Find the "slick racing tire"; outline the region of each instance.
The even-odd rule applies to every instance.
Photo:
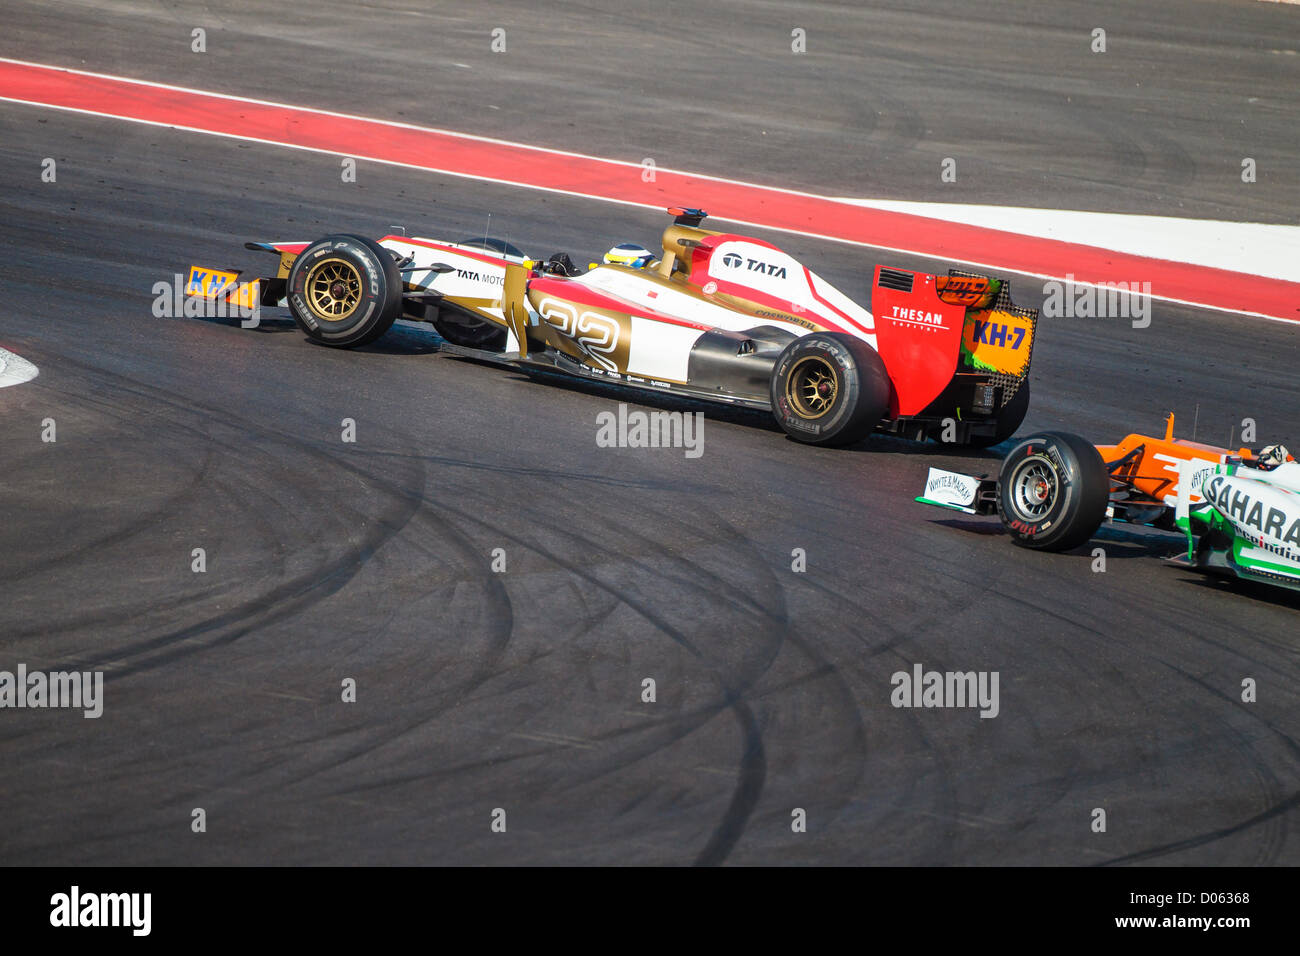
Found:
[[[774,366],[769,386],[773,415],[784,431],[795,440],[809,444],[835,446],[851,444],[865,438],[887,414],[892,387],[879,354],[863,341],[843,333],[818,332],[794,340],[783,351]]]
[[[1090,539],[1104,519],[1109,499],[1110,479],[1105,463],[1095,446],[1078,436],[1066,433],[1042,432],[1017,443],[1003,461],[999,475],[997,504],[1002,523],[1016,544],[1036,550],[1063,551],[1077,547]]]
[[[1001,443],[1014,435],[1026,416],[1030,400],[1030,388],[1028,380],[1022,382],[1010,401],[1000,410],[996,420],[996,431],[992,436],[984,435],[971,436],[968,445],[977,448],[987,448]]]
[[[499,352],[504,350],[508,335],[502,327],[467,310],[448,304],[440,305],[438,316],[432,323],[443,339],[463,347]],[[525,258],[523,252],[517,247],[497,237],[472,237],[459,240],[458,245],[470,246],[520,259]]]
[[[296,257],[287,278],[287,302],[296,323],[309,338],[320,343],[337,347],[354,347],[370,343],[386,333],[401,312],[402,279],[393,256],[374,240],[354,235],[333,235],[314,242]]]

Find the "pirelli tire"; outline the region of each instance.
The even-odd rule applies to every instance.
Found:
[[[374,240],[356,235],[332,235],[314,242],[295,258],[286,281],[288,306],[298,326],[312,340],[335,347],[355,347],[370,343],[387,332],[401,312],[402,278],[393,256]]]
[[[781,428],[795,440],[813,445],[836,446],[851,444],[865,438],[887,414],[892,388],[884,364],[877,352],[863,341],[845,333],[817,332],[794,340],[783,351],[773,367],[770,385],[772,412]]]
[[[1026,417],[1030,401],[1030,382],[1026,379],[1019,386],[1009,402],[1000,410],[996,420],[995,432],[991,435],[972,435],[967,444],[977,448],[986,448],[999,444],[1013,436]]]
[[[1031,549],[1047,551],[1066,551],[1087,542],[1099,528],[1106,514],[1110,490],[1109,472],[1097,448],[1081,437],[1068,433],[1040,432],[1017,443],[1005,457],[999,472],[997,506],[1002,523],[1016,544]]]

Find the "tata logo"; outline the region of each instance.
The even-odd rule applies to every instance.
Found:
[[[747,264],[749,271],[757,271],[773,277],[783,279],[787,277],[787,273],[785,267],[770,263],[766,263],[753,259],[749,259]]]
[[[458,278],[490,284],[503,284],[503,277],[490,274],[485,275],[475,271],[459,269],[456,270]]]
[[[989,345],[1005,347],[1014,350],[1018,349],[1023,341],[1026,330],[1022,327],[1012,328],[1002,324],[989,321],[974,320],[975,342]]]
[[[725,254],[722,258],[723,264],[730,268],[744,268],[748,271],[755,272],[779,279],[787,278],[787,271],[785,267],[774,263],[769,263],[753,258],[745,258],[735,252]]]

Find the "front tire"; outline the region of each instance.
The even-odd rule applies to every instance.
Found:
[[[335,347],[354,347],[370,343],[386,333],[401,312],[402,279],[393,256],[374,240],[354,235],[333,235],[314,242],[296,257],[287,278],[287,299],[289,308],[298,326],[312,340]]]
[[[864,341],[843,333],[818,332],[794,340],[782,352],[773,369],[770,387],[772,411],[777,423],[794,439],[804,443],[828,446],[847,445],[864,439],[887,414],[892,387],[880,355]]]
[[[1108,469],[1096,447],[1078,436],[1066,433],[1044,432],[1019,442],[1005,458],[1000,470],[998,486],[998,510],[1004,526],[1016,544],[1031,549],[1049,551],[1067,551],[1088,541],[1104,520],[1109,499],[1110,481]]]

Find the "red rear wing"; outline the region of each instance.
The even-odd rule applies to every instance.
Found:
[[[953,379],[960,356],[966,306],[943,301],[936,287],[936,276],[877,266],[874,277],[872,303],[878,350],[893,385],[890,418],[918,414],[934,401]]]
[[[945,302],[966,307],[987,308],[995,299],[1001,284],[989,277],[981,276],[949,275],[935,277],[935,287],[940,299]]]
[[[890,409],[895,416],[918,415],[937,398],[959,372],[983,375],[988,381],[1001,387],[1004,395],[1012,395],[1028,374],[1038,312],[1016,307],[1011,303],[1009,285],[1002,279],[962,274],[939,276],[877,266],[872,300],[879,351],[894,385],[896,405]]]

